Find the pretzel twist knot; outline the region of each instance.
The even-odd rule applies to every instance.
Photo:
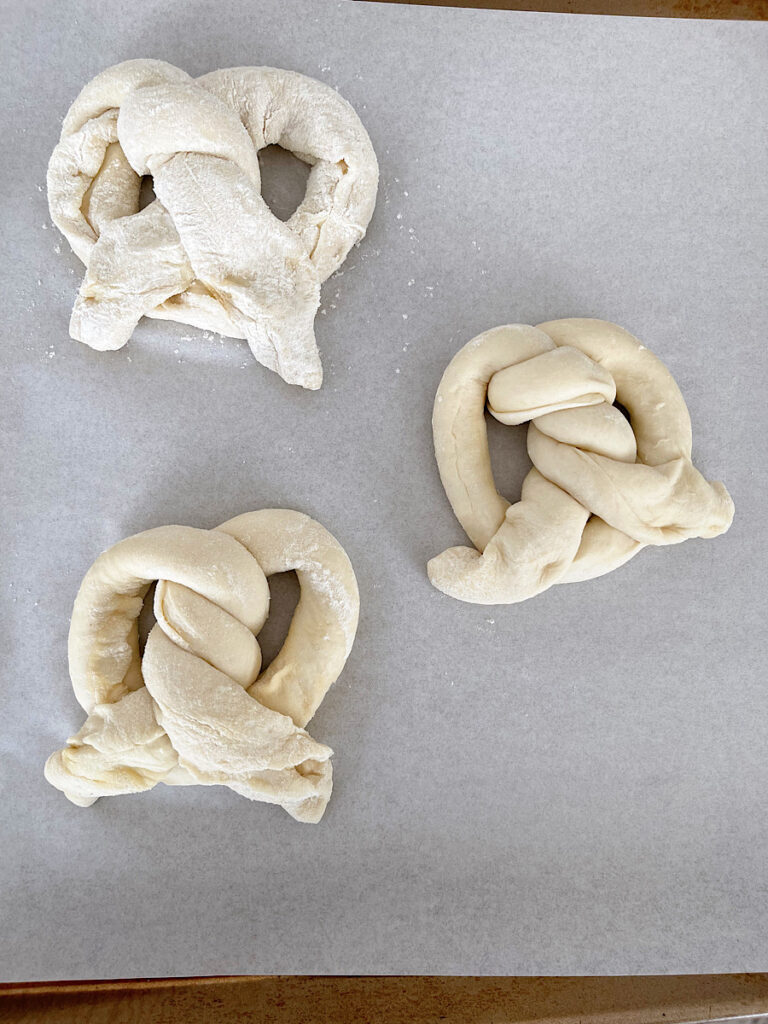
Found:
[[[379,168],[368,135],[352,107],[330,87],[299,74],[271,68],[239,68],[216,71],[195,80],[173,65],[154,60],[131,60],[105,70],[82,90],[66,117],[47,172],[50,215],[87,269],[71,318],[71,336],[99,350],[120,348],[127,342],[142,315],[175,320],[247,341],[256,359],[290,382],[314,389],[321,386],[322,371],[313,328],[322,282],[341,265],[351,247],[364,236],[375,202]],[[305,198],[287,222],[278,220],[261,196],[258,150],[277,143],[312,165]],[[142,175],[153,176],[156,200],[139,212],[140,184]]]
[[[222,784],[251,799],[279,804],[296,820],[315,822],[321,818],[332,790],[331,749],[313,740],[304,728],[344,666],[357,630],[359,599],[354,572],[342,547],[322,526],[296,511],[265,510],[242,515],[211,531],[179,526],[155,528],[120,542],[99,557],[84,578],[74,606],[69,637],[70,676],[77,699],[89,716],[83,726],[46,764],[46,778],[75,804],[88,807],[100,796],[146,791],[157,785]],[[302,592],[283,647],[267,669],[259,675],[262,658],[257,636],[270,610],[267,576],[295,568]],[[140,656],[137,621],[146,594],[155,579],[155,622]]]
[[[691,537],[715,537],[729,528],[734,504],[722,483],[708,483],[691,463],[691,423],[683,397],[666,367],[630,334],[614,324],[592,319],[565,319],[534,326],[500,326],[473,339],[451,361],[438,388],[433,417],[435,449],[442,482],[455,513],[475,547],[453,547],[428,562],[429,578],[438,589],[461,600],[483,604],[520,602],[555,584],[586,580],[606,573],[628,561],[644,546],[674,544]],[[512,506],[497,492],[491,469],[484,415],[486,400],[491,415],[504,424],[528,423],[527,448],[534,467],[523,483],[522,500]],[[628,410],[629,422],[613,404],[617,399]]]

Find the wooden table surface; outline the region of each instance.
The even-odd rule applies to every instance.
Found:
[[[452,0],[451,4],[442,0],[418,0],[423,4],[431,6],[451,6],[523,11],[544,11],[557,13],[689,18],[747,20],[768,20],[768,0]],[[415,0],[386,0],[386,2],[411,3]]]
[[[264,1024],[364,1024],[368,1022],[423,1024],[440,1021],[459,1024],[657,1024],[768,1014],[768,974],[592,978],[346,977],[293,976],[171,979],[0,985],[0,1024],[210,1024],[237,1024],[257,1021]],[[452,0],[420,0],[431,6],[453,6],[564,13],[749,20],[768,20],[768,0]],[[387,0],[398,4],[413,0]]]
[[[608,978],[265,977],[116,982],[0,987],[0,1021],[4,1024],[210,1024],[326,1024],[438,1024],[598,1024],[658,1024],[768,1013],[768,974],[707,976]]]

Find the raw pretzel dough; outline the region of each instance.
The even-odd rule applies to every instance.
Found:
[[[87,269],[71,318],[70,335],[101,351],[124,346],[142,315],[171,319],[247,341],[256,359],[291,383],[316,390],[322,383],[322,369],[313,330],[322,282],[340,266],[352,246],[364,236],[375,202],[379,168],[369,137],[352,107],[329,86],[294,72],[269,68],[238,68],[215,71],[195,80],[178,68],[158,60],[130,60],[103,71],[84,88],[68,112],[48,169],[48,195],[51,216]],[[280,222],[261,197],[257,151],[277,143],[312,166],[304,199],[287,223]],[[139,213],[140,176],[153,175],[156,200]]]
[[[511,325],[491,329],[469,342],[451,361],[440,383],[433,412],[435,450],[442,482],[456,515],[475,547],[453,547],[428,562],[428,577],[439,590],[461,600],[483,604],[520,602],[555,584],[587,580],[616,569],[645,546],[673,544],[691,537],[715,537],[729,528],[735,509],[723,484],[707,482],[691,463],[691,424],[684,400],[668,369],[633,336],[614,324],[592,319],[562,319],[537,326]],[[534,467],[524,481],[521,500],[513,506],[497,493],[491,469],[484,415],[486,399],[490,413],[504,424],[528,423],[528,452]],[[612,403],[616,398],[630,412],[631,424]]]
[[[88,806],[101,796],[145,791],[157,785],[222,784],[251,799],[279,804],[296,820],[314,822],[321,819],[332,790],[331,749],[313,740],[304,729],[345,664],[357,629],[359,598],[353,569],[342,547],[321,525],[299,512],[271,509],[244,514],[211,531],[179,526],[154,528],[120,542],[99,557],[84,578],[74,606],[69,637],[70,676],[77,699],[89,716],[83,726],[45,765],[46,778],[75,804]],[[260,676],[261,652],[256,638],[270,610],[267,576],[295,568],[302,592],[283,648]],[[150,631],[142,659],[139,653],[137,620],[148,588],[157,579],[154,607],[157,623]]]

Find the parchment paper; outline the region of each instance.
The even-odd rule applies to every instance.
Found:
[[[765,678],[766,309],[768,25],[499,13],[299,0],[92,2],[2,4],[3,275],[4,649],[0,715],[3,980],[255,973],[373,973],[542,974],[753,971],[768,970],[768,721]],[[103,355],[68,339],[68,319],[82,267],[46,216],[45,169],[67,107],[85,82],[111,63],[138,55],[164,58],[194,74],[225,66],[264,64],[296,69],[338,86],[367,125],[381,162],[381,193],[368,237],[325,288],[317,329],[327,377],[319,394],[289,387],[253,361],[244,344],[165,322],[145,321],[124,350]],[[312,735],[336,749],[334,797],[320,826],[300,826],[281,811],[217,788],[158,789],[77,809],[43,780],[42,763],[84,719],[67,679],[66,640],[71,605],[82,576],[99,551],[127,535],[164,522],[211,526],[248,509],[291,506],[319,518],[345,545],[359,577],[363,612],[352,658],[311,724]],[[442,369],[460,345],[487,327],[572,315],[604,316],[629,328],[669,365],[691,406],[697,466],[730,487],[738,513],[724,538],[647,551],[602,580],[556,588],[520,606],[485,608],[455,602],[432,589],[424,571],[427,558],[464,538],[440,486],[431,446],[430,409]],[[499,486],[514,499],[527,466],[523,429],[491,427]],[[277,620],[285,628],[296,585],[277,581]]]

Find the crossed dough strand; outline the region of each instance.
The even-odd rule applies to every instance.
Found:
[[[145,791],[157,785],[224,784],[247,798],[279,804],[295,819],[314,823],[322,817],[332,789],[331,749],[313,740],[304,729],[343,668],[354,641],[359,611],[359,596],[353,569],[343,549],[327,530],[308,517],[295,511],[270,509],[244,514],[211,531],[173,525],[152,529],[122,541],[101,555],[85,576],[74,605],[69,636],[70,673],[75,695],[89,716],[80,731],[45,764],[46,779],[77,805],[88,806],[101,796]],[[295,569],[302,592],[282,649],[262,674],[258,634],[269,612],[268,575]],[[142,658],[139,652],[138,619],[147,590],[155,579],[155,625],[150,631]]]
[[[461,349],[447,367],[438,389],[433,414],[435,452],[442,481],[452,508],[475,547],[453,547],[428,562],[428,576],[437,589],[457,599],[480,604],[515,603],[537,595],[553,584],[589,580],[621,566],[645,546],[673,544],[691,537],[715,537],[729,528],[734,504],[722,483],[708,483],[691,464],[691,424],[685,401],[667,368],[632,335],[610,322],[573,317],[532,326],[507,325],[484,332]],[[521,501],[512,505],[497,492],[491,468],[484,414],[486,399],[490,414],[504,424],[528,424],[527,447],[534,467],[524,481]],[[631,424],[612,403],[617,399],[630,414]]]
[[[194,80],[182,70],[159,60],[130,60],[107,69],[86,85],[68,112],[47,172],[50,216],[87,268],[71,317],[70,335],[98,350],[118,349],[128,341],[142,315],[174,320],[231,337],[246,338],[255,358],[289,382],[313,389],[321,387],[322,369],[312,326],[320,301],[320,284],[340,267],[351,247],[363,237],[375,206],[379,167],[369,137],[353,108],[329,86],[297,73],[273,68],[237,68],[215,71]],[[311,165],[305,198],[287,222],[279,221],[261,197],[258,150],[277,143]],[[152,175],[156,200],[139,212],[139,194],[142,175]]]

